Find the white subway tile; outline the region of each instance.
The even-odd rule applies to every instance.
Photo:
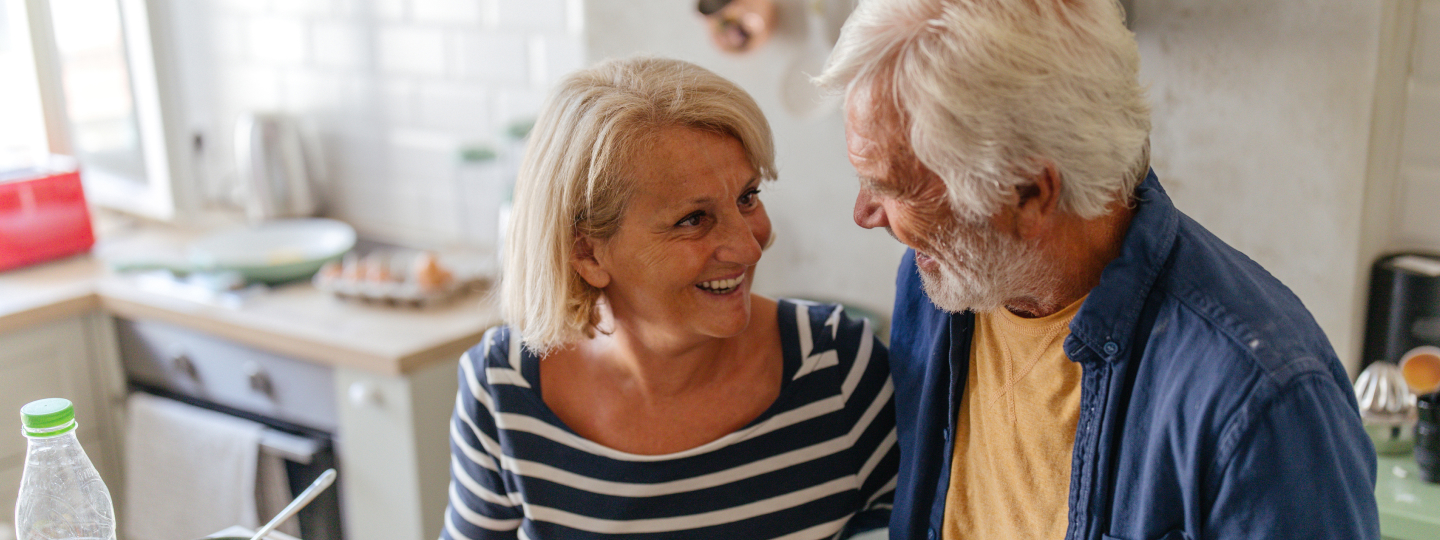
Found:
[[[519,28],[546,31],[565,32],[568,27],[567,15],[569,10],[567,0],[496,0],[497,23],[500,28],[513,29]]]
[[[289,110],[300,112],[314,112],[347,115],[366,115],[365,109],[368,78],[345,73],[311,70],[296,70],[286,74],[282,78],[284,105]]]
[[[425,75],[439,76],[445,74],[447,64],[445,38],[444,32],[433,28],[413,27],[392,27],[380,31],[378,51],[379,64],[383,72],[398,74]]]
[[[413,19],[420,22],[425,22],[464,25],[478,25],[482,18],[481,0],[412,0],[411,8]]]
[[[332,13],[333,18],[367,18],[376,15],[375,0],[330,0],[332,3]]]
[[[261,63],[278,66],[292,66],[304,63],[307,57],[306,30],[305,24],[298,19],[277,17],[260,17],[251,20],[248,26],[247,41],[252,59]]]
[[[392,143],[388,149],[390,181],[403,184],[414,193],[426,193],[450,189],[453,182],[453,176],[456,160],[452,151],[429,144],[416,145],[408,144],[402,139],[392,136]]]
[[[489,116],[491,108],[488,94],[484,86],[479,85],[433,82],[419,84],[417,126],[445,131],[463,139],[481,138],[491,136],[494,132]]]
[[[270,13],[272,7],[269,1],[265,0],[212,0],[212,4],[215,8],[217,13],[223,16],[239,14],[261,14]]]
[[[1440,167],[1440,83],[1424,83],[1412,80],[1407,93],[1402,156],[1402,167]]]
[[[408,125],[414,122],[417,114],[415,84],[409,80],[401,79],[384,80],[380,85],[381,116],[392,125]]]
[[[232,67],[221,69],[219,89],[221,102],[241,111],[278,109],[281,104],[281,87],[279,75],[274,69],[259,67]]]
[[[456,160],[451,145],[434,144],[430,138],[445,140],[442,136],[424,135],[413,131],[403,135],[392,135],[388,156],[388,186],[393,197],[389,204],[397,206],[399,211],[393,215],[395,225],[407,231],[422,231],[428,235],[439,235],[443,238],[428,238],[432,242],[436,240],[449,241],[454,239],[458,231],[457,222],[463,205],[456,182]]]
[[[465,32],[455,35],[456,51],[452,73],[457,77],[464,80],[503,84],[524,84],[529,80],[530,64],[527,51],[526,37],[522,34],[501,32]]]
[[[501,89],[497,94],[495,112],[493,118],[498,128],[503,129],[516,122],[532,122],[539,111],[545,97],[545,92],[539,90],[519,89]]]
[[[1416,32],[1412,60],[1412,78],[1423,81],[1440,83],[1440,2],[1431,1],[1422,3],[1416,23]]]
[[[547,88],[566,74],[583,67],[585,60],[584,42],[581,37],[568,34],[549,33],[532,37],[532,49],[540,51],[532,60],[532,84],[537,88]]]
[[[246,59],[248,55],[247,39],[249,18],[241,16],[231,16],[229,17],[215,17],[211,24],[213,30],[212,41],[216,54],[222,59],[233,62]]]
[[[322,17],[336,15],[337,5],[336,0],[277,0],[272,4],[271,12],[276,14],[298,16],[317,16]]]
[[[341,22],[317,22],[312,25],[313,54],[315,63],[320,66],[335,68],[353,69],[365,66],[369,56],[367,43],[363,38],[362,29],[357,25]]]
[[[377,18],[387,21],[405,21],[408,17],[408,4],[407,0],[372,0],[373,9]]]

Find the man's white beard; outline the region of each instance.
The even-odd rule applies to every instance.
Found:
[[[984,219],[962,225],[957,217],[948,223],[932,237],[927,238],[924,253],[935,260],[939,270],[920,269],[924,291],[935,305],[948,312],[956,313],[964,311],[989,312],[1005,307],[1007,302],[1047,290],[1053,275],[1045,271],[1045,266],[1038,249],[1023,240],[1005,235]]]

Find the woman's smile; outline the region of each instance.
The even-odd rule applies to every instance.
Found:
[[[742,273],[734,277],[718,279],[703,282],[696,286],[706,292],[716,295],[723,295],[735,292],[741,289],[740,285],[745,281],[745,275]]]

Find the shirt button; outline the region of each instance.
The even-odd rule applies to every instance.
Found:
[[[1119,350],[1119,345],[1112,341],[1108,341],[1103,344],[1103,348],[1104,352],[1108,355],[1112,355],[1116,354]]]
[[[944,440],[948,441],[950,438],[950,432],[948,428],[947,428],[942,431],[942,435],[944,439]]]
[[[928,530],[927,535],[927,539],[930,540],[935,540],[937,537],[936,530],[932,528]]]

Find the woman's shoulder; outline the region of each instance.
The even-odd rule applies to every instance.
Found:
[[[875,335],[875,326],[867,313],[863,314],[841,304],[791,298],[779,298],[777,302],[777,314],[781,321],[793,321],[790,325],[782,324],[782,332],[788,325],[793,330],[803,332],[807,331],[813,334],[821,330],[833,336],[844,335]]]
[[[783,342],[788,346],[796,346],[803,358],[834,352],[840,363],[850,363],[860,356],[870,357],[878,352],[883,356],[885,352],[884,347],[877,338],[874,324],[867,318],[854,313],[840,304],[788,298],[778,299],[777,316]]]
[[[500,325],[487,330],[480,341],[470,349],[461,359],[462,376],[473,377],[476,383],[488,389],[497,384],[531,387],[529,383],[522,374],[522,360],[525,355],[522,345],[508,325]]]

